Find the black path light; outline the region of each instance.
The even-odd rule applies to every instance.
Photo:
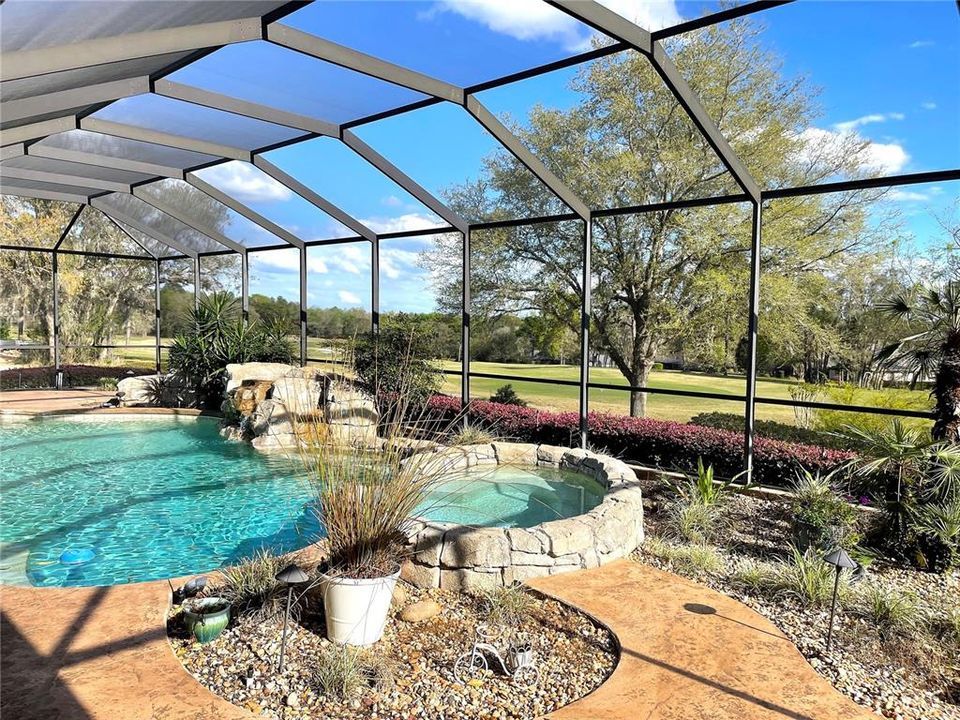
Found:
[[[841,547],[823,557],[825,563],[835,566],[835,578],[826,646],[826,651],[829,652],[831,645],[835,611],[838,593],[839,580],[842,569],[855,569],[857,565]]]
[[[278,672],[282,672],[284,659],[285,645],[292,601],[292,594],[294,585],[303,583],[309,581],[309,576],[296,564],[293,562],[276,575],[276,580],[288,586],[288,594],[281,643],[278,667]]]

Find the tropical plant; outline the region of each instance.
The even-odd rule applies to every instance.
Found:
[[[918,564],[935,572],[944,572],[960,564],[960,497],[950,500],[926,503],[914,512],[910,522],[910,528],[916,536]]]
[[[933,439],[960,442],[960,279],[951,279],[941,287],[930,287],[914,295],[899,294],[880,305],[881,310],[906,322],[912,330],[910,334],[882,348],[877,355],[877,360],[884,364],[904,364],[913,372],[913,382],[932,375],[934,383],[931,394],[935,401],[935,421],[932,433]]]
[[[104,390],[116,390],[118,385],[118,378],[106,376],[97,379],[97,388]]]
[[[804,551],[810,546],[820,550],[830,550],[838,547],[851,548],[859,538],[854,531],[857,518],[857,510],[837,492],[831,483],[832,475],[823,476],[802,469],[791,489],[793,493],[792,510],[792,522],[793,540],[799,550]]]
[[[884,512],[883,537],[889,547],[902,549],[916,544],[921,528],[926,527],[926,531],[922,533],[929,541],[939,535],[921,521],[923,517],[936,524],[936,510],[931,514],[922,512],[925,505],[934,504],[942,510],[951,507],[952,501],[960,496],[960,445],[950,442],[933,442],[917,430],[905,426],[897,418],[880,431],[852,427],[848,427],[845,434],[863,444],[862,454],[852,458],[848,465],[859,475],[879,481],[874,493],[879,499]]]
[[[293,363],[294,351],[289,338],[289,328],[278,321],[243,321],[237,299],[229,293],[214,293],[202,298],[196,307],[189,311],[190,330],[175,337],[169,349],[169,366],[195,393],[196,403],[203,407],[219,407],[222,401],[226,380],[226,365],[236,363],[261,362]]]
[[[684,476],[683,480],[677,481],[668,478],[667,482],[682,499],[688,503],[696,503],[709,506],[722,504],[727,498],[731,484],[735,481],[736,477],[723,483],[716,482],[714,478],[714,470],[712,465],[704,466],[703,459],[697,458],[697,473],[695,477]]]
[[[497,389],[495,393],[489,398],[490,402],[526,407],[527,403],[518,396],[511,384],[505,384]]]

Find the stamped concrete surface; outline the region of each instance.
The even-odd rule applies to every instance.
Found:
[[[600,568],[530,580],[529,586],[581,609],[609,627],[620,638],[621,658],[611,677],[592,694],[549,715],[552,720],[727,720],[863,720],[876,717],[835,690],[830,683],[815,672],[789,640],[772,623],[735,600],[693,582],[629,560],[621,560]]]
[[[60,415],[108,414],[119,415],[170,415],[193,416],[207,414],[201,410],[190,408],[129,407],[111,408],[101,408],[100,405],[115,396],[115,392],[96,389],[76,388],[63,390],[8,390],[0,391],[0,416],[10,416],[15,417],[20,415],[35,416]]]
[[[166,637],[165,621],[170,589],[164,581],[107,587],[75,588],[33,588],[4,586],[0,591],[0,715],[5,720],[248,720],[254,716],[213,695],[188,675],[174,656]]]

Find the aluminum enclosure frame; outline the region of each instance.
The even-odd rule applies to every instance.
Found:
[[[177,51],[189,51],[191,55],[150,76],[97,84],[14,102],[2,129],[2,160],[20,156],[34,156],[149,174],[152,179],[133,185],[40,171],[13,171],[2,187],[3,193],[73,203],[80,205],[53,248],[4,246],[0,249],[52,253],[55,369],[60,369],[58,256],[64,254],[148,260],[155,263],[155,343],[157,369],[161,364],[160,292],[161,262],[183,258],[193,262],[195,303],[201,294],[200,258],[214,255],[240,254],[243,318],[249,317],[249,253],[288,247],[299,249],[300,363],[308,363],[306,320],[307,249],[314,246],[365,241],[370,243],[372,278],[370,290],[372,332],[380,327],[380,242],[385,239],[457,232],[462,236],[461,369],[461,400],[470,402],[470,377],[489,377],[578,387],[581,445],[587,444],[589,389],[610,389],[744,402],[744,470],[752,471],[755,406],[762,404],[850,410],[908,417],[931,417],[930,413],[882,408],[853,408],[829,403],[788,401],[756,396],[760,258],[763,202],[781,198],[924,183],[960,180],[960,169],[837,182],[794,188],[762,189],[749,173],[662,47],[662,39],[785,4],[791,0],[751,2],[650,33],[591,0],[544,0],[614,40],[610,45],[464,89],[282,24],[278,20],[307,3],[287,3],[263,18],[246,18],[119,36],[77,44],[72,55],[41,50],[13,53],[4,58],[0,79],[24,79],[38,75]],[[744,396],[592,383],[589,377],[593,218],[749,201],[751,208],[746,384]],[[476,93],[631,49],[643,53],[741,189],[739,194],[623,208],[592,208],[582,201],[478,101]],[[557,381],[473,372],[470,367],[470,262],[472,231],[497,227],[513,227],[576,219],[583,223],[580,359],[580,381]],[[452,102],[462,108],[573,212],[482,224],[467,222],[357,136],[352,128],[442,102]],[[164,76],[224,45],[258,39],[428,95],[427,99],[340,125],[166,80]],[[444,227],[414,232],[376,233],[261,156],[268,151],[321,136],[335,138],[445,221]],[[252,150],[136,127],[88,116],[111,101],[146,92],[302,131],[288,140]],[[354,232],[357,236],[307,242],[196,176],[198,170],[233,160],[250,163]],[[165,178],[182,180],[279,238],[284,244],[266,247],[247,247],[138,188]],[[217,159],[185,169],[37,144],[45,137],[75,128],[210,155]],[[96,208],[139,245],[118,220],[172,249],[175,255],[143,257],[60,249],[62,243],[85,207]],[[224,251],[196,252],[152,226],[106,205],[102,198],[112,192],[129,193],[216,242]],[[17,180],[52,183],[47,190],[17,184]]]

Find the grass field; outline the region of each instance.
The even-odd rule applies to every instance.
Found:
[[[544,409],[574,411],[578,409],[578,387],[475,377],[471,381],[471,398],[487,399],[502,385],[510,383],[519,396],[530,405]],[[744,413],[744,403],[739,401],[671,396],[651,393],[648,397],[647,416],[660,419],[685,421],[702,412]],[[677,371],[656,371],[651,374],[649,387],[654,388],[706,392],[736,397],[745,393],[745,378],[741,375],[719,376]],[[537,365],[473,362],[470,369],[475,372],[552,380],[579,381],[579,367],[567,365]],[[154,347],[152,337],[133,338],[130,346],[113,350],[116,364],[154,366]],[[589,401],[590,410],[629,414],[629,392],[609,389],[590,389]],[[888,390],[882,403],[856,398],[854,404],[923,408],[929,405],[926,391]],[[784,379],[760,378],[757,383],[757,394],[761,397],[789,400],[792,381]],[[757,419],[794,423],[794,412],[791,407],[758,404]],[[590,373],[590,382],[625,386],[626,382],[616,369],[594,367]],[[308,338],[308,356],[320,359],[332,357],[328,342],[318,338]],[[460,393],[460,377],[455,375],[447,375],[442,390],[453,395]],[[443,361],[444,369],[459,370],[459,362]]]

